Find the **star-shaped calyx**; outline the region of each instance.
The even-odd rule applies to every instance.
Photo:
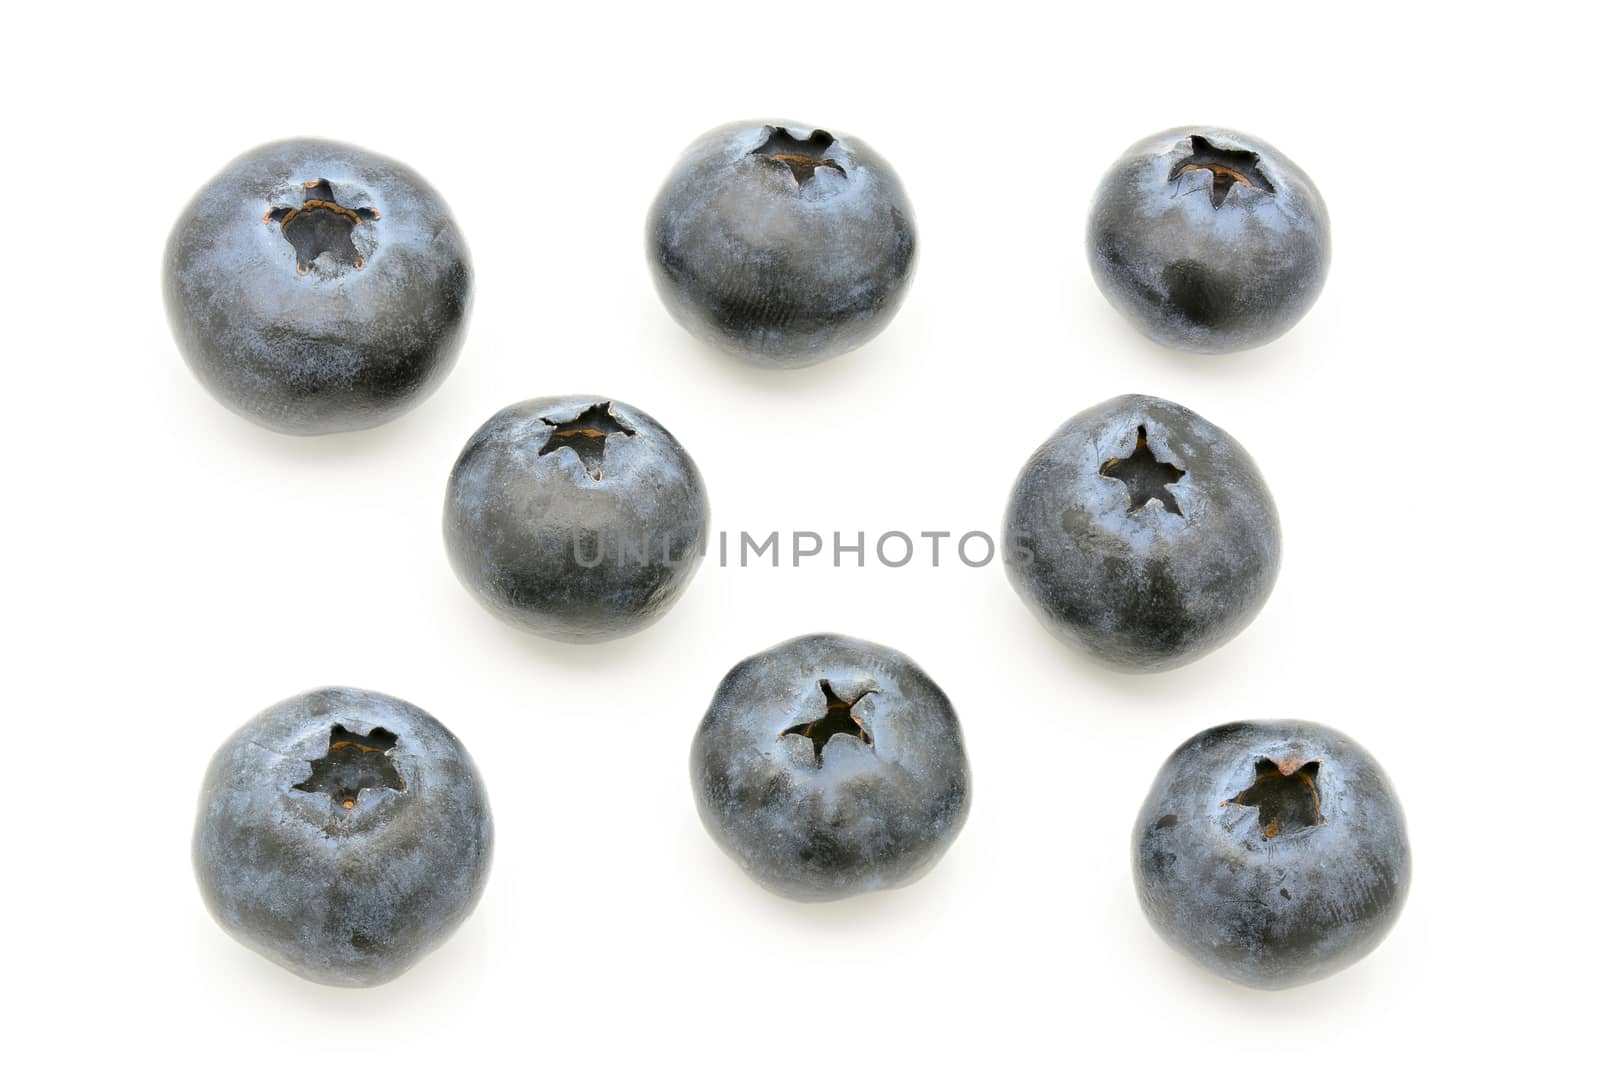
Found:
[[[1214,208],[1220,208],[1234,184],[1261,190],[1271,196],[1276,190],[1259,168],[1259,154],[1247,151],[1218,148],[1201,136],[1195,135],[1190,138],[1191,154],[1176,165],[1169,176],[1169,181],[1177,181],[1185,174],[1204,170],[1211,174],[1210,199]]]
[[[555,429],[538,453],[541,457],[567,447],[577,455],[591,479],[598,481],[603,477],[604,452],[607,438],[613,435],[632,437],[636,435],[636,431],[623,425],[612,414],[610,401],[590,405],[570,421],[560,422],[546,417],[540,420]]]
[[[836,695],[829,681],[825,679],[818,682],[827,706],[823,718],[792,726],[784,730],[780,736],[797,735],[808,738],[813,743],[816,762],[821,765],[824,747],[831,738],[840,734],[856,737],[869,747],[874,743],[859,718],[852,714],[853,707],[869,694],[876,692],[868,687],[852,699],[846,700]]]
[[[773,127],[766,141],[750,154],[781,164],[789,169],[797,186],[802,186],[813,180],[818,169],[825,168],[837,171],[841,176],[845,175],[844,168],[834,159],[825,157],[825,153],[834,143],[834,138],[825,131],[817,129],[805,140],[799,140],[784,127]]]
[[[1327,822],[1320,812],[1320,797],[1316,784],[1320,763],[1294,757],[1278,761],[1262,757],[1256,762],[1254,782],[1235,797],[1223,803],[1258,808],[1258,825],[1266,839],[1273,839],[1280,835],[1320,826]]]
[[[1100,467],[1100,475],[1121,481],[1129,492],[1128,514],[1136,512],[1153,500],[1157,501],[1171,513],[1182,515],[1178,502],[1167,486],[1183,478],[1187,472],[1170,463],[1159,461],[1149,447],[1146,426],[1138,425],[1135,452],[1124,458],[1112,458]]]
[[[364,268],[364,259],[355,246],[353,232],[357,225],[382,218],[377,210],[369,207],[353,208],[343,206],[335,198],[331,184],[323,178],[305,183],[306,198],[298,207],[274,206],[263,216],[263,222],[278,224],[283,235],[293,247],[299,274],[306,274],[317,257],[327,254],[338,262],[358,270]]]
[[[363,735],[337,723],[331,730],[328,749],[325,755],[310,762],[311,774],[305,781],[295,784],[292,789],[305,792],[329,794],[344,810],[354,810],[361,791],[371,789],[405,790],[405,783],[388,754],[398,742],[398,735],[378,726]]]

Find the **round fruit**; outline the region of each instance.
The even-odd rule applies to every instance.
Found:
[[[1410,886],[1411,858],[1403,812],[1383,768],[1359,745],[1338,731],[1308,721],[1271,720],[1234,723],[1206,730],[1187,741],[1163,765],[1140,812],[1132,837],[1135,880],[1140,902],[1154,929],[1174,947],[1217,974],[1249,986],[1274,989],[1310,982],[1346,968],[1377,948],[1398,917]]]
[[[186,362],[214,397],[233,412],[275,431],[307,435],[372,428],[398,417],[427,397],[449,374],[465,333],[473,281],[466,245],[443,199],[409,167],[366,150],[332,141],[297,139],[265,145],[236,158],[192,198],[170,233],[164,263],[164,288],[169,324]]]
[[[684,592],[703,558],[708,534],[709,506],[700,472],[684,448],[652,417],[625,403],[594,395],[529,400],[505,408],[480,427],[463,449],[449,478],[443,518],[446,547],[457,576],[485,607],[505,621],[548,638],[577,643],[601,641],[637,632],[661,617]]]
[[[740,662],[723,679],[699,727],[691,749],[691,779],[701,818],[711,835],[758,883],[778,894],[798,900],[821,901],[908,884],[929,871],[963,828],[970,804],[970,772],[958,717],[942,690],[909,658],[890,648],[839,635],[818,634],[789,640]]]
[[[1277,338],[1299,321],[1315,302],[1326,279],[1332,253],[1328,215],[1320,194],[1306,174],[1269,144],[1244,134],[1220,129],[1171,129],[1133,145],[1107,172],[1092,201],[1087,240],[1090,268],[1105,297],[1149,338],[1168,347],[1207,353],[1231,352],[1256,347]]]
[[[864,143],[847,135],[789,123],[742,122],[708,132],[686,150],[658,194],[647,219],[647,250],[658,291],[671,316],[696,336],[762,367],[804,367],[858,348],[886,328],[902,301],[913,274],[916,240],[912,209],[893,169]]]
[[[1278,516],[1268,488],[1248,453],[1229,434],[1182,406],[1153,397],[1129,394],[1094,406],[1069,419],[1029,458],[1014,486],[1005,519],[1006,571],[1016,591],[1050,632],[1120,670],[1151,671],[1172,668],[1203,656],[1244,629],[1264,604],[1278,575],[1281,547]]]
[[[304,693],[269,707],[232,735],[216,752],[204,777],[193,840],[193,863],[202,896],[217,922],[240,943],[310,981],[341,986],[371,986],[393,979],[447,939],[474,908],[488,877],[494,840],[488,798],[471,757],[453,734],[421,709],[396,698],[355,688],[325,688]]]

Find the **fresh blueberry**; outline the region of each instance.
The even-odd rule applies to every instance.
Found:
[[[164,263],[164,290],[170,326],[186,361],[205,387],[231,411],[271,429],[292,434],[316,434],[372,428],[401,415],[429,395],[451,370],[465,332],[473,281],[465,242],[443,200],[421,177],[402,164],[357,147],[328,141],[299,139],[264,145],[235,159],[193,197],[170,233]]]
[[[446,547],[458,577],[486,608],[508,622],[548,638],[577,643],[597,642],[636,632],[662,616],[686,589],[702,558],[708,536],[709,506],[700,472],[682,445],[652,417],[622,402],[592,395],[528,400],[503,409],[481,426],[462,450],[449,479],[443,519]]]
[[[1013,586],[1045,626],[1064,641],[1087,650],[1114,667],[1132,672],[1173,668],[1207,654],[1245,628],[1265,602],[1277,577],[1282,546],[1275,504],[1252,458],[1230,435],[1184,407],[1153,397],[1125,394],[1069,418],[1030,458],[1015,483],[1006,515],[1006,567]]]
[[[355,688],[325,688],[304,693],[269,707],[232,735],[215,754],[204,778],[193,842],[193,863],[203,899],[220,926],[247,948],[316,983],[368,987],[394,979],[447,939],[475,907],[488,876],[494,839],[488,799],[471,757],[454,735],[426,712],[397,698]]]
[[[1133,836],[1135,882],[1142,907],[1154,928],[1168,943],[1210,970],[1239,983],[1271,990],[1324,978],[1356,962],[1379,945],[1400,914],[1410,884],[1411,859],[1403,812],[1383,769],[1360,745],[1338,731],[1307,721],[1269,720],[1232,723],[1206,730],[1184,743],[1163,765],[1140,812]]]
[[[1164,131],[1133,146],[1108,170],[1094,197],[1086,242],[1093,276],[1107,299],[1149,338],[1168,347],[1207,353],[1231,352],[1259,346],[1280,337],[1310,309],[1324,285],[1331,256],[1329,221],[1322,198],[1307,175],[1269,144],[1241,133],[1207,127]]]
[[[696,734],[691,751],[691,779],[701,817],[712,837],[762,886],[796,900],[821,901],[908,884],[929,871],[962,829],[970,806],[970,772],[957,715],[942,690],[908,657],[890,648],[839,635],[818,634],[789,640],[742,661],[724,677]]]
[[[861,347],[885,328],[900,305],[912,276],[916,246],[913,212],[896,174],[870,147],[853,137],[790,123],[741,122],[707,132],[684,153],[657,196],[647,222],[647,249],[658,292],[672,316],[694,335],[762,367],[801,368]]]

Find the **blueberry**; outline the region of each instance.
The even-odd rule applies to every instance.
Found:
[[[622,402],[592,395],[528,400],[503,409],[480,427],[463,449],[450,476],[444,510],[444,535],[451,562],[460,580],[486,608],[508,622],[548,638],[577,643],[601,641],[636,632],[662,616],[686,589],[702,558],[708,534],[709,506],[700,472],[678,441],[652,417]]]
[[[1295,164],[1265,142],[1241,133],[1209,128],[1171,129],[1133,145],[1108,171],[1094,196],[1086,243],[1093,276],[1107,299],[1149,338],[1168,347],[1207,353],[1231,352],[1259,346],[1279,337],[1303,317],[1317,299],[1327,275],[1331,252],[1328,215],[1315,185]]]
[[[372,428],[401,415],[430,394],[448,374],[464,336],[473,281],[465,243],[443,200],[421,177],[402,164],[357,147],[328,141],[299,139],[264,145],[235,159],[193,197],[170,233],[164,263],[164,290],[170,326],[185,360],[205,387],[230,410],[270,429],[293,434],[316,434]]]
[[[1276,506],[1252,458],[1230,435],[1184,407],[1153,397],[1125,394],[1069,418],[1031,457],[1016,480],[1006,515],[1006,567],[1013,586],[1045,626],[1064,641],[1087,650],[1115,668],[1149,672],[1178,666],[1210,652],[1245,628],[1269,596],[1279,569],[1281,542]]]
[[[494,837],[488,799],[471,757],[453,734],[420,708],[386,695],[354,688],[325,688],[303,693],[267,708],[230,737],[214,755],[204,779],[193,841],[193,863],[202,896],[215,919],[235,940],[314,983],[369,987],[395,978],[448,938],[473,909],[488,877]]]
[[[857,349],[884,329],[900,305],[913,273],[916,243],[912,210],[894,170],[869,147],[851,136],[788,123],[742,122],[709,131],[687,149],[660,190],[647,219],[647,249],[658,292],[672,316],[690,332],[725,350],[764,367],[796,369]]]
[[[830,900],[910,883],[932,868],[961,831],[970,805],[970,773],[959,721],[945,694],[913,661],[893,649],[840,635],[818,634],[789,640],[744,660],[725,675],[700,725],[691,749],[691,779],[701,817],[712,838],[760,884],[779,895],[806,901]]]
[[[1402,809],[1382,768],[1359,744],[1334,729],[1301,720],[1263,720],[1220,725],[1189,738],[1163,765],[1140,812],[1133,836],[1135,882],[1141,904],[1153,927],[1169,944],[1210,970],[1239,983],[1271,990],[1324,978],[1356,962],[1379,945],[1402,910],[1410,882],[1411,856]]]

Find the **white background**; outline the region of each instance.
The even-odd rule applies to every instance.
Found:
[[[20,12],[6,29],[4,452],[7,478],[5,1064],[25,1085],[152,1072],[173,1085],[690,1078],[697,1084],[905,1084],[977,1079],[1237,1083],[1265,1076],[1375,1086],[1397,1077],[1574,1074],[1594,1017],[1595,344],[1596,125],[1582,29],[1539,4],[1469,7],[1151,3],[1034,9],[749,3],[502,10],[394,3]],[[1262,465],[1283,515],[1287,557],[1274,597],[1249,631],[1198,665],[1151,678],[1113,675],[1053,642],[993,567],[703,569],[676,609],[644,635],[597,648],[550,645],[492,620],[453,581],[437,525],[453,455],[489,413],[527,396],[591,391],[636,403],[675,431],[705,473],[717,531],[997,530],[1014,472],[1054,427],[1080,408],[1130,390],[1179,400],[1235,434]],[[274,435],[229,415],[192,380],[168,336],[158,288],[162,244],[184,200],[237,152],[297,133],[347,139],[410,162],[450,200],[476,260],[477,299],[465,350],[443,390],[401,421],[373,432],[311,440]],[[485,773],[499,827],[495,868],[480,909],[450,943],[392,986],[358,993],[306,984],[233,943],[205,915],[188,867],[194,801],[205,761],[225,735],[272,701],[322,683],[369,686],[414,700],[459,733]],[[1141,918],[1128,873],[1131,822],[1168,751],[1199,728],[1247,716],[1305,716],[1351,732],[1387,766],[1408,810],[1416,865],[1410,903],[1387,943],[1342,976],[1288,993],[1256,993],[1214,980],[1166,949]],[[976,780],[970,824],[936,871],[910,889],[819,907],[779,901],[749,882],[702,833],[688,788],[688,741],[719,678],[742,655],[823,628],[901,647],[945,687],[963,718]],[[682,146],[714,124],[756,116],[788,117],[863,137],[897,167],[918,213],[921,266],[889,331],[858,353],[801,373],[762,373],[716,356],[673,325],[653,295],[641,245],[645,208]],[[1331,210],[1336,256],[1322,301],[1279,343],[1235,358],[1186,357],[1148,345],[1099,297],[1082,256],[1086,205],[1101,170],[1140,136],[1182,123],[1234,126],[1273,142],[1315,178]]]

